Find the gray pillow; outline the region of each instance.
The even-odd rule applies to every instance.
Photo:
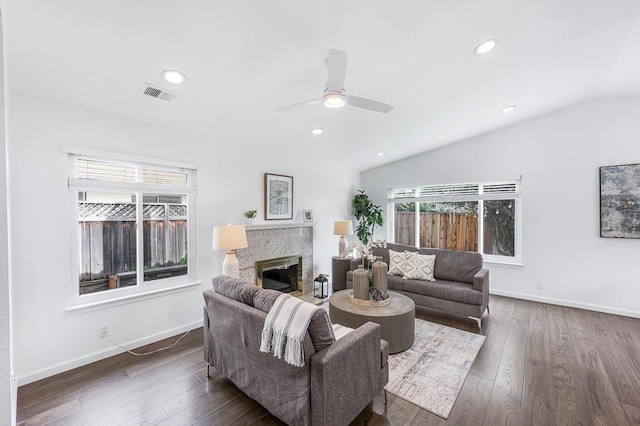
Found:
[[[227,297],[250,306],[254,306],[253,302],[254,294],[260,290],[256,285],[245,281],[228,276],[223,275],[212,278],[212,283],[214,291]]]
[[[281,292],[270,289],[259,289],[259,291],[254,294],[253,299],[253,306],[258,309],[266,313],[268,313],[278,297],[283,293]]]

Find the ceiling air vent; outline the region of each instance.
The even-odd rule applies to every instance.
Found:
[[[139,92],[143,94],[166,101],[171,102],[177,98],[178,94],[159,87],[153,86],[147,83],[144,83]]]

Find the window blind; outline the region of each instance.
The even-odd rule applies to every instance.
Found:
[[[514,182],[510,183],[490,184],[483,185],[483,193],[488,194],[515,194],[517,191],[517,184]]]
[[[130,165],[106,162],[82,158],[77,158],[77,169],[76,176],[78,179],[82,179],[106,181],[129,182],[136,182],[136,168]]]
[[[389,189],[388,196],[388,201],[399,202],[432,201],[468,201],[484,199],[514,198],[519,192],[519,181],[506,181],[508,182],[490,183],[474,183],[439,185],[426,185],[413,187],[393,188]]]
[[[70,168],[69,188],[85,191],[87,187],[96,190],[113,190],[120,191],[125,189],[132,192],[142,192],[154,194],[193,194],[197,192],[195,176],[195,170],[180,168],[173,168],[129,161],[112,161],[71,154],[70,158],[74,167]]]
[[[185,172],[176,172],[172,171],[160,170],[146,169],[146,167],[143,171],[143,182],[146,183],[170,185],[186,186],[188,182],[188,174]]]

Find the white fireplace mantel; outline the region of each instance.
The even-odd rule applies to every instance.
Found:
[[[247,231],[254,230],[279,229],[293,228],[312,227],[317,223],[315,222],[300,222],[296,223],[269,223],[250,225],[246,225],[245,227]]]

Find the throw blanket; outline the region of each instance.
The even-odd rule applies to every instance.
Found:
[[[274,356],[294,366],[301,367],[305,365],[304,358],[304,339],[306,335],[308,326],[314,313],[321,308],[285,293],[278,297],[266,317],[263,329],[260,350],[262,352],[273,352]]]

